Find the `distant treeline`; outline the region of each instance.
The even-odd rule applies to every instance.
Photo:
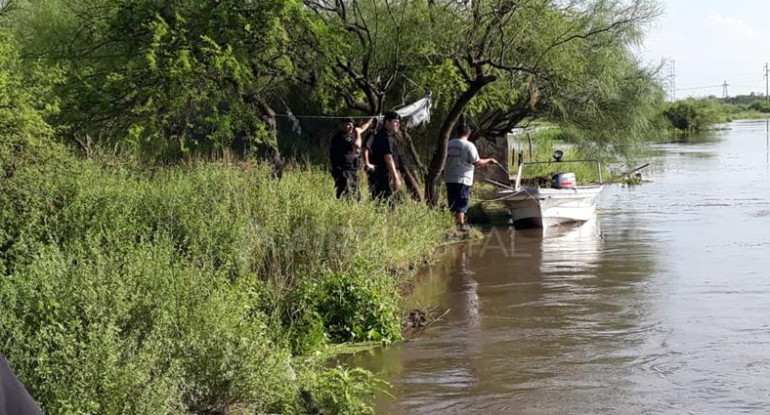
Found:
[[[691,98],[664,105],[663,115],[673,129],[683,132],[694,132],[706,130],[717,124],[739,119],[761,118],[770,116],[770,103],[763,97],[751,94],[722,99],[714,97],[702,98]]]

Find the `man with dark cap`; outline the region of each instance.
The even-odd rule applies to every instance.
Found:
[[[372,169],[370,177],[370,189],[373,199],[389,201],[402,184],[398,171],[398,156],[396,134],[400,127],[401,118],[399,114],[391,111],[384,115],[384,125],[366,144],[364,160],[368,167]]]
[[[43,413],[18,379],[16,378],[4,356],[0,353],[0,415],[43,415]]]
[[[330,149],[331,172],[334,179],[337,198],[358,199],[360,196],[358,188],[358,178],[357,173],[359,156],[362,145],[362,133],[368,129],[372,121],[372,118],[357,128],[353,119],[348,117],[341,120],[338,129],[335,133],[332,138]]]

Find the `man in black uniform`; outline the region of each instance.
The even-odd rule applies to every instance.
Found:
[[[359,199],[358,178],[357,173],[359,156],[362,143],[362,133],[368,129],[372,121],[371,119],[359,127],[356,127],[352,118],[345,118],[340,121],[338,129],[332,138],[330,149],[331,172],[334,179],[337,198]]]
[[[366,145],[364,160],[368,169],[372,169],[370,177],[370,189],[373,199],[389,201],[395,192],[401,187],[402,183],[397,167],[399,162],[398,158],[397,143],[395,135],[400,127],[401,117],[395,112],[387,112],[384,117],[384,125]]]
[[[16,378],[4,356],[0,353],[0,415],[43,415],[43,413],[18,379]]]

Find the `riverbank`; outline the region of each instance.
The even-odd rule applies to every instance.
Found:
[[[392,342],[401,338],[400,296],[398,289],[410,267],[431,257],[451,229],[450,215],[408,202],[392,210],[369,202],[355,203],[336,201],[330,176],[319,169],[290,167],[281,180],[271,179],[268,167],[249,163],[197,163],[183,167],[141,168],[122,162],[101,163],[79,160],[60,149],[31,146],[17,147],[13,165],[4,162],[5,180],[0,181],[0,304],[0,346],[47,414],[66,414],[74,407],[85,414],[152,414],[227,413],[236,407],[259,413],[356,413],[368,411],[364,398],[377,382],[368,372],[346,368],[325,369],[315,356],[328,345],[343,342]]]

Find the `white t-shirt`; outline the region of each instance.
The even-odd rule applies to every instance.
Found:
[[[449,140],[448,147],[445,171],[444,175],[446,183],[460,183],[465,185],[472,186],[473,182],[474,164],[480,160],[476,146],[466,139],[456,139]]]

